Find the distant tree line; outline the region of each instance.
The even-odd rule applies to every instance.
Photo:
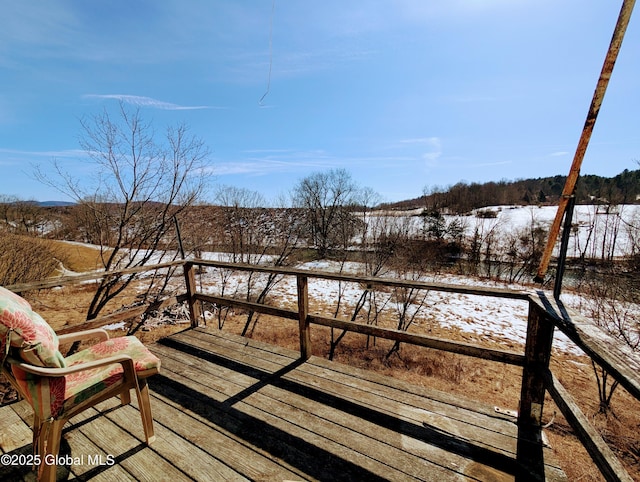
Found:
[[[558,176],[511,181],[503,180],[497,182],[477,183],[460,182],[446,188],[437,186],[425,188],[423,196],[395,203],[383,204],[382,208],[399,210],[425,207],[428,210],[444,210],[453,214],[463,214],[479,208],[500,205],[530,205],[555,204],[561,195],[567,176]],[[580,204],[628,204],[640,202],[640,170],[626,170],[612,178],[593,175],[581,175],[576,190],[576,201]]]

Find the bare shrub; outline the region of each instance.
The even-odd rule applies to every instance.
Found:
[[[637,318],[637,308],[640,298],[634,277],[621,271],[616,265],[612,264],[606,267],[607,272],[588,277],[581,288],[583,295],[581,310],[596,323],[599,327],[635,352],[640,351],[640,323]],[[610,411],[613,394],[618,386],[618,382],[612,379],[604,369],[592,362],[593,368],[598,386],[599,404],[599,412],[606,414]]]
[[[0,285],[7,285],[26,283],[41,280],[51,276],[60,265],[60,253],[47,241],[37,238],[0,232]]]

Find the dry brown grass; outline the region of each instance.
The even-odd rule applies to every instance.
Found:
[[[49,276],[56,271],[60,254],[45,240],[32,237],[0,232],[0,284],[8,285],[39,280]]]
[[[19,283],[26,283],[64,274],[61,268],[77,272],[94,271],[102,266],[99,248],[61,241],[44,239],[21,235],[3,233],[0,237],[0,282],[5,285]]]
[[[349,333],[342,341],[336,352],[335,361],[385,374],[418,385],[463,396],[493,406],[517,410],[520,393],[521,369],[505,365],[423,348],[403,345],[399,354],[386,359],[386,354],[392,343],[386,340],[372,340],[363,335]],[[552,369],[614,449],[634,479],[640,480],[640,444],[637,432],[640,427],[640,403],[620,388],[613,400],[613,414],[608,417],[597,415],[598,401],[595,379],[588,358],[557,353],[552,360]],[[28,300],[56,329],[82,322],[94,289],[92,285],[80,285],[25,294]],[[546,432],[560,462],[571,481],[599,482],[603,480],[586,452],[563,417],[558,412],[553,422]],[[262,315],[251,329],[250,337],[296,350],[300,347],[297,322]],[[327,358],[330,346],[330,329],[313,325],[311,333],[313,354]],[[161,337],[183,329],[186,325],[173,325],[135,333],[145,342],[150,343]],[[240,334],[246,320],[246,314],[231,312],[225,321],[224,330]],[[433,326],[431,335],[459,341],[471,341],[467,333]],[[135,291],[133,286],[127,293],[112,302],[109,312],[135,302]],[[550,421],[557,409],[549,397],[545,405],[544,422]],[[500,341],[493,341],[491,347],[506,348]],[[210,325],[217,326],[216,321],[209,321]]]
[[[66,269],[76,272],[83,272],[97,270],[104,266],[100,257],[100,249],[97,247],[55,240],[45,240],[50,246],[54,247],[55,251],[60,254],[63,263]]]

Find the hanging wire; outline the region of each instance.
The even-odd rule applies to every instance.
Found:
[[[269,67],[268,74],[267,87],[265,92],[259,101],[259,105],[263,107],[263,101],[270,91],[271,77],[272,69],[273,51],[272,47],[273,29],[273,20],[275,8],[275,0],[273,0],[270,21],[269,46]]]

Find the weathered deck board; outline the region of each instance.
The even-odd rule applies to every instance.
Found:
[[[395,415],[400,411],[407,417],[422,424],[424,417],[429,415],[450,418],[463,422],[460,430],[473,429],[487,430],[494,433],[486,433],[481,440],[488,445],[492,438],[498,438],[493,447],[502,450],[506,444],[512,443],[512,450],[506,451],[513,455],[516,447],[515,440],[509,435],[503,433],[505,420],[512,420],[483,407],[472,401],[463,402],[461,398],[456,398],[444,393],[424,390],[420,391],[419,387],[414,387],[414,391],[408,392],[404,383],[397,384],[393,378],[377,376],[365,370],[355,370],[351,373],[345,373],[341,370],[335,370],[339,365],[320,359],[314,359],[312,364],[304,364],[290,374],[285,374],[282,379],[291,379],[309,386],[316,386],[323,383],[327,393],[340,393],[340,398],[380,409],[384,412]],[[196,347],[213,349],[218,354],[226,353],[228,355],[238,350],[238,346],[228,345],[228,339],[213,336],[203,339],[185,334],[175,338],[184,340]],[[275,361],[267,362],[256,357],[236,355],[236,359],[259,368],[268,370],[275,367],[264,365]],[[295,358],[282,358],[282,367],[295,362]],[[473,410],[464,409],[464,406],[474,406]],[[417,418],[411,416],[414,412],[419,414]],[[279,366],[277,360],[275,368]],[[328,384],[333,385],[327,389]]]
[[[376,376],[363,370],[350,374],[335,370],[336,364],[315,359],[313,364],[305,364],[289,374],[282,375],[284,380],[292,379],[307,386],[316,386],[320,383],[325,383],[324,391],[330,393],[340,393],[341,402],[354,403],[380,411],[382,415],[389,415],[398,417],[405,422],[430,425],[445,432],[447,426],[451,426],[451,421],[460,422],[456,427],[456,435],[464,439],[469,439],[481,433],[479,444],[489,449],[493,449],[508,455],[514,455],[516,450],[516,441],[513,436],[504,432],[505,420],[511,420],[478,406],[476,402],[466,401],[466,406],[474,406],[473,410],[465,409],[460,398],[456,399],[444,393],[427,391],[415,386],[415,392],[408,392],[403,384],[396,387],[393,379]],[[219,344],[212,337],[202,340],[191,337],[188,342],[199,347],[211,346],[218,355],[224,353],[228,349],[237,351],[237,347],[226,347],[228,339],[219,339]],[[246,363],[253,363],[256,367],[265,360],[249,357]],[[320,409],[329,406],[321,404]],[[295,360],[285,359],[291,363]],[[372,375],[372,380],[366,380]]]
[[[394,468],[391,464],[402,463],[410,465],[417,476],[424,468],[424,464],[408,457],[403,460],[403,452],[366,437],[362,434],[345,429],[343,424],[353,424],[354,420],[346,420],[347,417],[336,417],[332,420],[312,413],[314,404],[303,398],[266,385],[259,393],[252,393],[243,400],[234,401],[232,405],[226,405],[225,399],[233,400],[234,396],[219,392],[215,395],[220,398],[214,402],[227,419],[226,424],[234,426],[234,430],[244,430],[228,420],[229,417],[241,421],[248,421],[250,425],[268,424],[269,430],[277,429],[289,437],[296,437],[303,441],[309,441],[316,450],[320,449],[337,460],[347,460],[365,468],[373,474],[387,473],[391,479],[407,478],[407,471]],[[197,382],[209,386],[216,383],[215,377],[195,369],[183,371],[181,375],[175,374],[175,378],[186,385],[197,387]],[[301,465],[305,458],[306,454],[296,454],[289,462]],[[272,447],[281,443],[277,431],[269,442]],[[367,446],[367,455],[352,449],[353,446]],[[175,364],[170,362],[167,369],[171,370]],[[284,447],[276,450],[291,450]],[[286,398],[286,402],[278,400]],[[328,472],[325,477],[332,476]],[[211,391],[206,392],[213,395]]]
[[[184,430],[195,435],[189,440],[181,436],[164,425],[156,423],[155,428],[157,439],[152,445],[152,449],[187,476],[197,480],[205,474],[213,480],[247,480],[216,457],[221,457],[217,447],[225,447],[224,453],[230,444],[213,436],[200,436],[207,427],[202,427],[189,416],[184,416],[172,406],[165,403],[156,397],[153,401],[154,416],[158,412],[159,417],[174,418],[176,423],[182,424]],[[138,412],[133,407],[126,407],[125,409],[112,412],[107,416],[121,427],[129,425],[132,417],[138,416]],[[173,478],[173,480],[181,480],[181,478]],[[206,452],[205,448],[211,450]]]
[[[201,348],[195,359],[229,356],[251,368],[243,369],[259,379],[260,369],[283,372],[278,378],[269,381],[269,386],[285,387],[288,393],[274,396],[290,402],[295,391],[302,390],[307,398],[317,397],[314,411],[322,414],[322,419],[344,425],[344,420],[334,420],[350,412],[356,416],[350,423],[371,440],[378,438],[389,446],[391,439],[384,439],[384,428],[391,430],[395,437],[394,446],[407,452],[407,444],[412,446],[414,459],[422,457],[449,469],[453,466],[463,471],[470,458],[484,460],[485,465],[496,468],[504,466],[511,472],[515,471],[516,428],[512,422],[496,415],[490,407],[479,408],[477,403],[446,394],[413,387],[408,388],[406,384],[362,370],[356,370],[316,358],[291,370],[284,369],[297,361],[296,353],[240,338],[222,337],[216,331],[207,333],[185,332],[166,342],[176,348],[194,346]],[[547,479],[561,479],[565,476],[553,463],[547,467]],[[225,369],[225,360],[218,360],[217,370]],[[226,373],[220,375],[225,381],[234,376]],[[425,444],[426,431],[433,437]],[[234,373],[241,369],[233,366]],[[315,394],[310,395],[311,386]],[[407,465],[399,464],[406,470]]]
[[[157,440],[147,448],[136,402],[124,407],[114,398],[72,419],[65,429],[62,451],[76,458],[69,466],[60,471],[71,480],[215,480],[492,480],[530,480],[516,462],[517,428],[514,422],[495,413],[492,407],[480,407],[476,402],[313,357],[303,364],[296,352],[204,328],[182,332],[149,347],[162,359],[161,373],[149,380]],[[11,453],[31,453],[30,411],[24,402],[0,408],[0,450]],[[545,449],[545,479],[552,481],[566,479],[549,449]],[[0,467],[1,480],[35,480],[27,468]],[[95,463],[98,456],[106,463],[113,456],[116,465]]]

